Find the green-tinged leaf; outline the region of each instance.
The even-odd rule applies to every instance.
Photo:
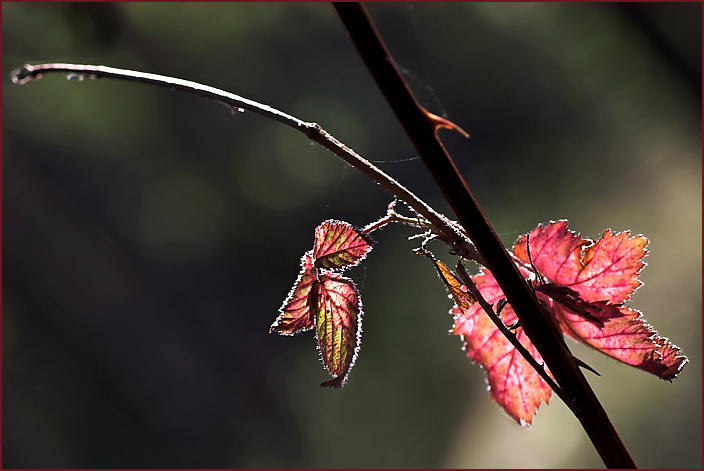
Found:
[[[372,248],[372,241],[367,235],[363,234],[346,222],[331,220],[327,220],[316,228],[313,252],[314,266],[318,268],[335,269],[347,268],[356,265],[365,258],[367,254]]]
[[[333,379],[321,384],[328,387],[339,388],[344,384],[358,353],[361,339],[361,322],[362,312],[360,295],[351,279],[339,275],[338,271],[355,265],[361,261],[371,249],[371,239],[345,222],[329,220],[316,227],[314,248],[301,258],[301,271],[294,286],[280,309],[280,314],[269,331],[289,335],[315,327],[319,350],[324,364]]]
[[[316,319],[316,329],[318,344],[323,363],[333,379],[321,384],[321,386],[338,388],[343,385],[354,362],[360,347],[362,310],[359,294],[352,280],[334,273],[326,273],[320,275],[313,288],[313,303]]]

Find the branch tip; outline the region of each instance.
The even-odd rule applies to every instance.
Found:
[[[16,69],[11,72],[11,78],[12,82],[20,85],[28,82],[35,79],[41,78],[42,74],[35,75],[33,68],[28,64],[26,64],[20,68]]]

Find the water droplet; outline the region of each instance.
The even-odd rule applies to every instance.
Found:
[[[84,80],[85,76],[81,74],[71,73],[66,76],[67,80],[75,80],[79,81],[79,82]]]

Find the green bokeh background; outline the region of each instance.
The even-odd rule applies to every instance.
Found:
[[[409,227],[390,227],[375,235],[378,244],[363,265],[349,272],[361,289],[365,309],[362,351],[345,388],[333,391],[317,387],[325,378],[311,333],[289,338],[266,333],[297,274],[299,257],[311,247],[315,225],[330,217],[361,226],[383,214],[390,194],[298,133],[250,113],[232,115],[222,105],[155,87],[105,80],[70,82],[58,75],[20,86],[11,84],[10,71],[27,62],[68,62],[102,64],[175,76],[219,87],[315,122],[396,177],[441,212],[449,211],[356,53],[331,5],[323,3],[103,3],[2,3],[3,224],[3,467],[599,467],[603,465],[577,422],[557,399],[540,409],[529,431],[516,426],[488,397],[483,371],[464,356],[459,339],[450,335],[449,299],[426,259],[410,254],[418,243]],[[539,223],[564,217],[584,236],[597,237],[607,228],[648,236],[650,252],[632,306],[689,356],[691,362],[671,385],[575,344],[574,351],[602,374],[589,380],[639,467],[696,468],[702,467],[701,310],[701,4],[393,4],[368,4],[371,15],[423,105],[466,128],[472,139],[443,131],[441,136],[495,229],[507,245]]]

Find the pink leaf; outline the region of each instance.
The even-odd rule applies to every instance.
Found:
[[[317,277],[317,270],[313,265],[313,261],[310,250],[301,258],[301,270],[297,280],[280,309],[280,314],[270,328],[270,333],[274,331],[284,335],[293,335],[299,332],[309,330],[313,328],[315,323],[311,309],[311,302],[310,295],[313,284]]]
[[[319,348],[324,365],[333,378],[320,386],[338,388],[343,385],[354,362],[360,347],[362,310],[359,294],[352,280],[334,273],[325,273],[320,276],[313,289],[314,302],[313,302],[316,319],[316,330]]]
[[[647,238],[640,236],[630,237],[628,233],[614,234],[607,229],[596,244],[567,229],[567,221],[559,221],[536,227],[528,236],[520,236],[513,247],[513,254],[524,263],[518,266],[519,271],[536,286],[537,295],[547,307],[553,320],[565,334],[627,364],[669,380],[673,379],[688,361],[679,348],[658,335],[642,318],[639,312],[622,305],[641,284],[637,277],[644,264],[642,259],[646,253]],[[455,305],[450,312],[455,315],[452,333],[461,335],[468,356],[486,369],[492,398],[498,403],[517,421],[530,425],[534,411],[542,401],[548,402],[551,392],[550,388],[502,335],[477,303],[468,307]],[[484,270],[471,278],[488,303],[495,305],[505,297],[489,270]],[[520,327],[516,331],[516,336],[539,363],[543,361]],[[507,326],[516,321],[516,315],[508,303],[502,311],[502,319]],[[541,277],[535,282],[531,261]]]
[[[639,312],[622,305],[642,283],[636,278],[645,264],[642,260],[646,253],[647,238],[640,236],[629,237],[628,232],[614,234],[609,230],[605,230],[599,241],[595,243],[567,229],[567,220],[539,226],[530,233],[528,238],[521,236],[514,245],[513,253],[528,265],[531,259],[538,272],[552,284],[539,286],[538,290],[550,297],[540,296],[548,304],[555,319],[569,336],[590,346],[613,358],[668,380],[672,380],[687,362],[680,349],[658,335],[642,318]],[[528,256],[527,240],[530,245],[530,260]]]
[[[620,317],[618,310],[614,305],[609,305],[606,301],[596,302],[588,302],[579,297],[578,293],[568,287],[556,285],[552,283],[544,283],[537,286],[537,291],[543,293],[561,304],[572,312],[577,314],[601,328],[606,320],[615,317]]]
[[[360,349],[362,308],[360,296],[353,282],[335,272],[355,265],[361,261],[371,249],[372,240],[345,222],[329,220],[322,223],[315,231],[314,248],[301,258],[301,271],[296,282],[280,309],[280,314],[269,330],[281,334],[290,335],[316,327],[318,346],[323,363],[333,379],[320,385],[339,389],[343,385]]]
[[[647,239],[641,235],[630,238],[628,232],[613,234],[607,229],[596,244],[567,229],[567,221],[563,220],[535,228],[529,235],[531,258],[538,272],[557,285],[569,287],[578,293],[584,301],[607,301],[613,304],[625,302],[641,283],[637,277],[644,264],[641,259],[646,255]],[[527,236],[520,236],[514,245],[513,253],[524,262],[529,263],[526,246]]]
[[[315,238],[313,252],[314,266],[318,268],[337,269],[350,267],[358,264],[372,248],[372,242],[370,238],[353,228],[350,224],[341,221],[329,220],[322,223],[315,231]]]
[[[485,313],[477,302],[466,308],[461,308],[455,305],[451,311],[454,316],[454,329],[450,332],[461,336],[469,358],[483,366],[487,373],[487,380],[492,398],[515,420],[523,425],[531,425],[533,414],[542,402],[548,403],[552,392],[549,386],[502,334]],[[505,296],[488,270],[484,270],[472,278],[487,302],[494,305]],[[519,329],[516,334],[518,339],[539,363],[543,363],[542,359],[523,331]],[[506,325],[514,323],[518,318],[508,304],[502,311],[501,316]]]
[[[563,331],[571,337],[592,347],[611,357],[637,368],[656,375],[662,379],[673,380],[687,361],[686,357],[681,356],[681,350],[656,334],[654,330],[642,318],[639,312],[628,307],[608,305],[611,318],[606,321],[603,327],[597,326],[570,310],[556,303],[552,303],[552,312],[560,321]],[[614,311],[618,313],[618,317],[613,316]]]

